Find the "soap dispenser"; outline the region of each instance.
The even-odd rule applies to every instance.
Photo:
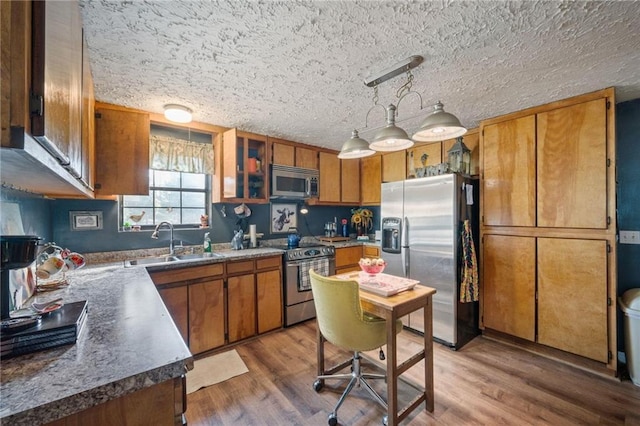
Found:
[[[210,234],[208,231],[204,236],[203,249],[204,253],[211,253],[212,251],[211,243]]]

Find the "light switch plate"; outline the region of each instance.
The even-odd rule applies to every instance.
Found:
[[[620,232],[619,230],[619,240],[620,244],[640,244],[640,231],[625,231],[621,230]]]

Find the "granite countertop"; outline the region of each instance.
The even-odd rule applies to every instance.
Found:
[[[67,274],[70,285],[63,289],[38,294],[34,301],[42,302],[62,297],[65,303],[88,300],[88,316],[76,344],[2,360],[0,392],[2,399],[0,418],[3,424],[28,425],[47,423],[131,392],[180,376],[193,367],[193,358],[172,320],[147,272],[238,260],[280,255],[284,251],[276,248],[257,248],[233,251],[229,249],[216,250],[217,256],[158,264],[124,267],[123,258],[142,257],[149,252],[124,252],[99,257],[106,263],[97,264],[98,256],[84,268]]]
[[[2,360],[0,392],[2,400],[0,414],[2,424],[27,425],[47,423],[131,392],[180,376],[193,367],[192,356],[172,320],[145,268],[125,268],[121,264],[99,267],[89,267],[66,274],[71,285],[63,289],[38,294],[37,301],[45,301],[61,297],[68,303],[87,299],[88,313],[84,328],[75,344]]]

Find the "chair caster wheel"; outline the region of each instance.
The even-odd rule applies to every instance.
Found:
[[[323,388],[323,384],[320,380],[316,380],[313,384],[313,389],[317,392],[318,392]]]
[[[336,426],[338,423],[337,415],[335,413],[331,413],[328,417],[328,425],[331,426]]]

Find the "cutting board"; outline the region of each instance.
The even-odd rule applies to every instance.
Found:
[[[329,237],[321,236],[317,238],[321,241],[328,242],[339,242],[348,241],[351,239],[348,237]]]

